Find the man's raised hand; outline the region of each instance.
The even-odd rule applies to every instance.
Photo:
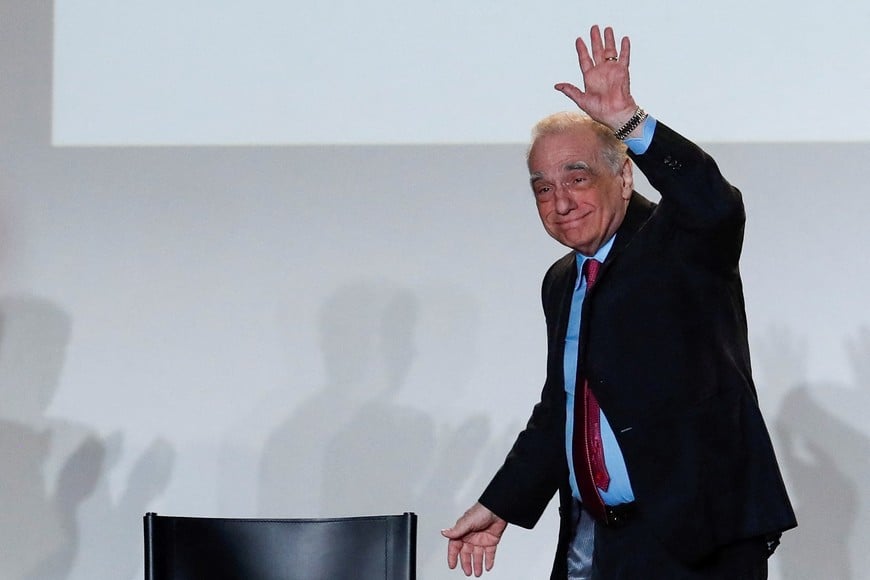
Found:
[[[628,37],[622,37],[618,52],[613,31],[611,27],[605,27],[603,41],[599,25],[591,27],[590,36],[591,52],[582,38],[577,38],[575,43],[583,82],[583,90],[570,83],[559,83],[554,87],[573,101],[589,116],[615,130],[625,124],[635,112],[637,105],[630,92],[629,66],[630,62],[630,42]]]

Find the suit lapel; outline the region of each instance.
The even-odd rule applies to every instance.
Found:
[[[551,317],[553,334],[550,338],[550,345],[557,345],[555,351],[551,350],[554,367],[549,371],[560,376],[563,371],[562,360],[564,356],[565,339],[574,289],[578,274],[575,253],[571,252],[557,262],[545,293],[545,301]],[[656,205],[637,193],[633,192],[625,217],[617,232],[613,247],[603,265],[598,279],[607,274],[610,266],[631,243],[635,235],[645,225]]]
[[[617,231],[613,246],[604,263],[600,276],[604,275],[614,261],[618,260],[623,251],[631,244],[635,236],[647,222],[657,205],[635,192],[632,193],[625,217]]]
[[[549,372],[551,377],[560,376],[563,371],[562,360],[564,356],[565,340],[574,288],[577,277],[577,272],[575,255],[572,251],[557,262],[548,283],[549,285],[546,292],[547,315],[550,321],[549,340],[552,367]]]

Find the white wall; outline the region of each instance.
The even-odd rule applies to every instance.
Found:
[[[243,117],[229,134],[212,106],[234,108],[239,101],[219,101],[220,91],[163,93],[178,110],[153,110],[147,134],[130,123],[135,102],[115,97],[94,110],[66,98],[62,66],[68,46],[97,61],[129,58],[120,45],[109,51],[71,43],[63,20],[93,7],[112,23],[116,7],[58,2],[54,51],[51,2],[16,0],[0,4],[0,454],[0,578],[120,579],[141,576],[141,516],[146,510],[183,514],[300,516],[414,510],[420,514],[420,572],[423,579],[448,578],[439,531],[471,503],[500,461],[537,397],[543,379],[544,331],[538,296],[540,276],[561,250],[542,233],[525,183],[522,140],[534,117],[564,105],[549,95],[554,78],[517,80],[533,96],[491,95],[483,126],[472,111],[482,97],[456,98],[449,115],[423,114],[433,126],[463,129],[444,139],[420,126],[414,137],[365,133],[384,126],[375,115],[340,147],[328,119],[296,142],[320,145],[230,147],[226,144],[288,142],[290,133],[258,134],[257,123]],[[743,266],[758,390],[803,527],[788,535],[774,562],[773,578],[864,578],[870,565],[865,547],[870,539],[870,431],[863,420],[870,407],[870,337],[868,237],[862,226],[870,201],[859,169],[870,156],[866,123],[845,107],[827,108],[823,125],[811,115],[797,134],[775,120],[757,135],[757,124],[778,117],[779,107],[757,112],[756,84],[725,92],[743,73],[705,85],[667,61],[642,57],[643,44],[671,43],[717,18],[668,14],[653,37],[640,21],[611,18],[635,39],[635,88],[657,116],[693,137],[710,141],[713,126],[729,131],[708,145],[727,175],[744,191],[749,217]],[[549,570],[556,521],[550,512],[534,532],[510,529],[492,578],[537,578]],[[732,47],[737,18],[727,13],[682,53],[704,52],[717,67],[731,68],[735,51],[754,67],[756,48]],[[541,41],[541,55],[567,56],[556,73],[570,69],[574,28],[540,6],[541,30],[524,27],[519,42]],[[814,100],[841,103],[854,99],[854,74]],[[470,58],[515,73],[500,60],[501,51],[483,42]],[[725,108],[684,102],[692,90],[728,95]],[[795,30],[755,30],[767,52]],[[181,2],[160,20],[169,35],[189,7]],[[184,126],[185,98],[208,111]],[[192,57],[186,48],[171,44],[167,67]],[[285,101],[270,122],[279,125],[296,109]],[[133,147],[143,143],[205,143],[213,146]],[[802,64],[804,54],[779,59],[784,71]],[[507,134],[491,130],[523,117]],[[137,13],[147,33],[151,11]],[[579,33],[592,21],[578,11]],[[122,147],[87,147],[93,142],[127,144]],[[217,12],[196,17],[214,25]]]
[[[870,124],[860,121],[865,97],[870,91],[870,75],[860,61],[870,50],[865,28],[870,20],[870,4],[845,0],[800,5],[784,0],[733,0],[724,4],[636,1],[629,4],[559,0],[511,4],[490,0],[379,0],[365,3],[325,0],[319,2],[156,0],[137,2],[109,0],[55,0],[53,139],[57,145],[176,144],[471,143],[524,142],[533,121],[566,105],[563,96],[548,88],[557,82],[579,78],[572,40],[579,34],[586,36],[591,23],[613,23],[617,33],[632,36],[635,93],[640,102],[665,119],[679,120],[687,132],[702,141],[855,141],[870,138]]]

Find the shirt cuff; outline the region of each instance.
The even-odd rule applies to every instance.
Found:
[[[652,140],[656,125],[656,119],[648,115],[643,124],[643,135],[640,137],[631,138],[624,141],[627,147],[636,155],[641,155],[646,152]]]

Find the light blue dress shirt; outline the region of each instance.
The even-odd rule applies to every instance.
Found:
[[[584,262],[588,259],[593,258],[603,263],[612,248],[615,238],[615,234],[592,256],[585,256],[577,252],[576,257],[578,275],[572,300],[566,337],[563,363],[566,397],[566,447],[570,476],[570,484],[574,498],[581,499],[573,463],[574,408],[582,307],[587,287],[586,280],[582,275]],[[600,426],[606,466],[610,477],[610,484],[607,491],[599,490],[602,499],[606,505],[615,505],[634,501],[634,496],[624,459],[611,426],[602,409],[600,417]],[[649,146],[655,129],[656,120],[649,116],[643,124],[643,136],[626,140],[626,145],[636,154],[643,154]]]
[[[652,116],[648,116],[644,121],[643,128],[643,132],[642,136],[625,140],[625,143],[632,152],[638,155],[645,153],[651,143],[657,122]]]

